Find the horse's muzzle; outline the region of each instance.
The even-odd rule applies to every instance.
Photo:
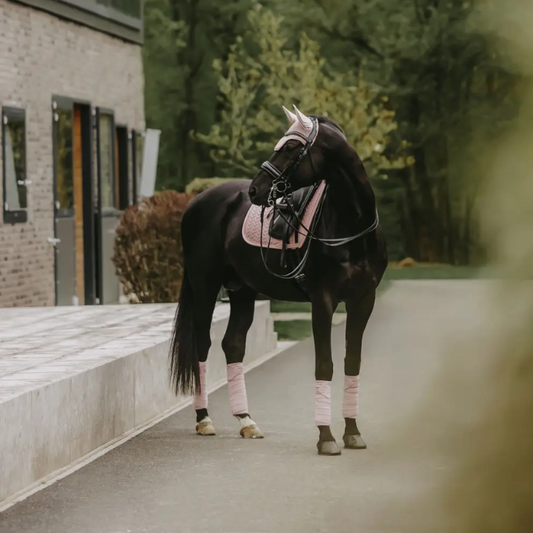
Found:
[[[265,206],[269,196],[270,189],[268,188],[258,187],[252,183],[249,190],[249,197],[253,205]]]

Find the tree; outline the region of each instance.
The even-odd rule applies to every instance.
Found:
[[[209,159],[206,147],[192,141],[189,134],[190,130],[209,131],[217,112],[217,74],[213,71],[212,63],[215,58],[225,59],[230,44],[241,31],[251,0],[229,0],[223,3],[212,0],[145,0],[145,33],[144,62],[146,86],[146,114],[148,126],[162,129],[157,185],[159,189],[169,188],[182,190],[193,177],[213,174],[213,166]]]
[[[244,36],[237,37],[225,62],[218,60],[214,61],[214,70],[218,72],[221,107],[220,119],[214,124],[208,134],[193,133],[194,139],[211,147],[211,156],[219,167],[218,174],[245,173],[252,175],[256,172],[259,161],[270,153],[275,142],[288,127],[280,106],[295,103],[307,114],[324,114],[338,122],[373,175],[411,163],[399,150],[390,150],[391,134],[396,128],[395,113],[387,107],[387,98],[369,86],[360,75],[352,72],[338,72],[330,68],[326,61],[320,54],[320,44],[301,32],[296,50],[287,45],[290,37],[283,25],[284,19],[258,4],[248,14],[249,27]],[[405,150],[406,142],[399,146]]]
[[[479,32],[478,15],[486,5],[479,0],[468,2],[461,0],[362,0],[352,3],[339,0],[299,0],[289,3],[277,1],[277,8],[284,14],[294,33],[303,28],[314,38],[328,43],[323,53],[337,55],[337,67],[347,69],[361,69],[369,83],[386,88],[392,106],[397,112],[398,138],[410,140],[416,164],[399,171],[390,183],[401,184],[401,200],[398,206],[402,221],[407,251],[419,259],[452,262],[468,262],[476,248],[476,224],[475,207],[480,180],[472,170],[483,168],[479,163],[487,137],[498,135],[514,112],[514,101],[510,98],[516,78],[496,65],[494,53],[485,36]]]

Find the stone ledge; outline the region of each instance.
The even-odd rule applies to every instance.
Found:
[[[168,342],[176,306],[172,304],[155,305],[107,306],[60,308],[0,309],[0,493],[0,509],[41,482],[96,451],[144,426],[164,413],[173,411],[188,403],[186,398],[177,398],[170,392],[168,377]],[[261,363],[278,345],[268,302],[257,302],[254,321],[248,336],[245,368],[251,368]],[[226,374],[225,359],[220,344],[229,320],[229,305],[218,305],[215,310],[211,331],[212,345],[208,362],[207,388],[211,390],[224,383]]]

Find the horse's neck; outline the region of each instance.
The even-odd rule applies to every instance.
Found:
[[[325,216],[332,231],[336,233],[335,237],[343,237],[355,234],[363,230],[363,220],[361,216],[361,206],[358,204],[355,189],[351,183],[339,182],[334,182],[329,184],[329,190],[325,208]]]
[[[318,236],[327,239],[334,239],[350,237],[363,231],[370,225],[362,215],[363,211],[362,206],[358,205],[358,199],[352,184],[347,184],[342,181],[329,184],[328,190],[319,224]],[[372,233],[367,237],[359,238],[339,247],[322,247],[322,252],[329,256],[337,257],[341,261],[349,260],[353,262],[360,262],[368,253],[368,239],[372,240],[376,237]]]

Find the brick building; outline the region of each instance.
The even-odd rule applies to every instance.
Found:
[[[0,306],[51,306],[118,302],[120,289],[111,261],[114,229],[120,213],[135,197],[142,153],[144,116],[142,49],[143,25],[142,0],[0,0],[0,104],[2,111],[0,154],[2,165],[0,227]]]

